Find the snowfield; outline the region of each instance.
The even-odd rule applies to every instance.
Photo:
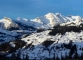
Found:
[[[77,51],[77,52],[80,56],[82,52],[83,51],[79,49],[82,48],[83,48],[83,31],[79,32],[81,33],[71,32],[66,32],[64,35],[58,34],[54,36],[51,36],[47,34],[49,31],[44,31],[44,32],[33,34],[25,38],[21,39],[22,40],[28,43],[27,44],[27,45],[31,44],[31,46],[29,48],[25,49],[24,48],[21,52],[21,57],[22,59],[25,55],[25,58],[28,53],[29,59],[33,59],[36,58],[40,59],[43,58],[41,59],[48,58],[53,58],[54,56],[54,54],[60,58],[61,58],[61,55],[65,57],[65,53],[67,55],[69,55],[70,49],[71,48],[63,47],[62,48],[63,44],[69,44],[71,40],[72,42],[72,46],[76,45]],[[48,43],[45,43],[45,45],[43,45],[43,41],[44,43],[46,41],[50,41]],[[51,41],[52,41],[54,42],[50,44]],[[46,44],[48,45],[47,47]]]

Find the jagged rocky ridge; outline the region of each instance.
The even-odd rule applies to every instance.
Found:
[[[68,17],[65,17],[58,13],[55,14],[50,13],[44,16],[44,17],[36,18],[36,19],[30,20],[31,21],[28,20],[23,18],[23,19],[19,18],[13,21],[14,22],[14,24],[17,24],[13,26],[17,26],[19,29],[11,29],[12,30],[6,29],[5,27],[4,30],[6,30],[11,32],[12,31],[12,32],[16,32],[17,34],[21,34],[22,35],[20,39],[17,40],[15,40],[15,42],[13,42],[12,40],[6,43],[0,45],[0,53],[2,53],[0,54],[1,56],[0,57],[1,57],[1,59],[3,59],[2,57],[4,57],[11,60],[12,58],[11,57],[13,57],[14,54],[15,60],[18,58],[18,55],[19,55],[19,59],[26,59],[27,58],[27,59],[36,59],[37,60],[37,59],[41,59],[44,60],[44,59],[55,59],[58,60],[58,59],[61,59],[61,60],[63,59],[66,60],[66,59],[75,59],[75,58],[83,59],[82,57],[83,56],[82,53],[83,53],[83,19],[80,17],[79,16],[68,16]],[[24,44],[21,43],[22,45],[19,45],[19,47],[17,47],[18,46],[18,44],[16,44],[16,42],[18,43],[19,40],[24,43]],[[7,43],[9,46],[7,46],[10,49],[2,48],[2,46],[5,46]],[[27,35],[23,37],[22,38],[23,34],[25,34],[27,32],[27,34],[30,32],[32,33],[30,35]],[[20,30],[24,32],[19,32]],[[33,29],[30,28],[33,27]],[[28,27],[28,29],[26,27]],[[17,30],[19,31],[17,32]],[[25,33],[22,33],[25,32]],[[10,48],[13,48],[13,49]],[[13,50],[13,49],[15,49]],[[9,26],[8,26],[9,27]],[[28,31],[28,32],[27,31]],[[19,32],[19,33],[18,32]],[[5,51],[4,51],[5,50]]]

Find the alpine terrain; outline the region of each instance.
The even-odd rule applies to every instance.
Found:
[[[63,15],[59,13],[53,14],[54,13],[49,13],[45,15],[44,16],[35,18],[36,19],[31,19],[29,20],[25,18],[21,18],[19,17],[16,19],[11,19],[7,17],[5,17],[2,19],[0,19],[0,60],[34,60],[32,59],[39,60],[61,60],[74,59],[78,59],[83,60],[83,18],[79,16],[73,16],[71,15],[67,16],[63,16]]]

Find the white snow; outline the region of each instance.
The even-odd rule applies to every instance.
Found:
[[[41,17],[38,17],[34,19],[29,20],[25,18],[22,18],[18,17],[15,21],[19,22],[25,25],[32,26],[33,26],[39,29],[39,28],[46,29],[52,28],[52,27],[57,25],[60,24],[62,25],[62,23],[68,24],[72,22],[76,23],[76,25],[79,25],[81,23],[79,21],[83,19],[79,16],[76,16],[66,17],[62,15],[60,14],[62,13],[55,13],[57,14],[49,13]],[[78,22],[79,22],[79,23],[78,24]]]
[[[65,54],[68,55],[70,51],[69,49],[62,48],[58,49],[54,48],[57,46],[61,47],[61,44],[66,43],[64,44],[68,44],[70,41],[71,39],[74,45],[75,44],[78,46],[77,48],[78,48],[78,54],[81,54],[82,51],[81,50],[80,51],[78,47],[81,47],[79,46],[83,47],[83,39],[81,41],[80,40],[80,36],[82,36],[82,39],[83,37],[83,31],[79,33],[73,32],[66,32],[65,35],[60,35],[58,34],[54,36],[47,35],[49,34],[47,33],[51,31],[49,30],[50,31],[46,31],[39,33],[35,33],[34,35],[34,33],[27,37],[22,39],[24,41],[28,43],[29,45],[32,41],[33,43],[31,44],[35,46],[35,47],[31,49],[27,48],[27,49],[21,52],[21,53],[26,55],[27,54],[29,54],[29,57],[32,58],[37,58],[42,57],[43,58],[48,57],[52,58],[54,55],[53,56],[54,52],[60,59],[61,57],[61,53],[63,57],[64,56],[65,58]],[[48,39],[52,41],[56,41],[47,48],[46,48],[42,46],[44,45],[40,44],[46,40]],[[49,53],[50,51],[50,55]],[[27,53],[26,52],[27,50]]]
[[[1,19],[0,22],[1,23],[2,23],[1,27],[5,29],[7,29],[11,27],[18,27],[18,25],[12,21],[12,19],[5,17],[3,18],[5,19]]]
[[[9,43],[11,47],[15,47],[15,46],[14,42],[11,42]]]
[[[52,36],[48,34],[51,30],[47,30],[46,29],[50,29],[59,24],[62,26],[68,25],[69,26],[79,26],[82,22],[83,24],[83,19],[79,16],[74,16],[66,17],[60,14],[61,13],[52,14],[54,13],[49,13],[44,16],[35,18],[36,19],[29,20],[25,18],[18,18],[14,21],[24,24],[22,25],[31,26],[32,26],[38,29],[44,29],[47,31],[39,32],[41,33],[36,33],[36,32],[31,34],[28,36],[23,38],[23,36],[21,40],[25,41],[27,43],[26,45],[28,46],[30,44],[34,46],[35,47],[30,46],[29,48],[24,49],[26,46],[22,48],[20,52],[21,54],[21,58],[22,58],[28,54],[29,58],[32,59],[36,58],[40,59],[44,59],[45,57],[50,58],[52,58],[54,55],[54,53],[56,58],[58,56],[60,59],[62,54],[64,57],[66,52],[67,56],[68,55],[70,51],[69,49],[63,48],[62,49],[61,44],[66,43],[64,44],[69,44],[70,40],[71,42],[72,40],[73,44],[76,44],[77,48],[78,51],[76,52],[80,55],[82,51],[78,49],[82,47],[83,47],[83,31],[79,32],[79,33],[71,31],[72,32],[67,32],[63,35],[59,34],[57,34],[53,36]],[[7,31],[0,28],[0,32],[2,32],[6,34],[7,36],[8,34],[7,38],[2,38],[8,41],[15,39],[16,38],[10,37],[13,36],[19,35],[14,31]],[[11,19],[5,18],[6,19],[1,19],[0,22],[1,26],[5,26],[3,27],[8,28],[12,25],[10,24],[14,24]],[[46,47],[42,44],[45,40],[46,41],[48,40],[53,41],[55,42],[50,45],[51,46]],[[15,47],[15,46],[14,42],[10,42],[11,47]],[[25,30],[17,30],[17,32],[21,32]],[[15,24],[16,26],[18,25],[16,24]],[[58,47],[58,48],[55,47],[59,46]],[[17,53],[19,50],[16,52]],[[81,25],[80,27],[82,27]],[[80,39],[81,37],[81,41]]]

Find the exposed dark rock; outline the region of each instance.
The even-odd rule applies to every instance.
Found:
[[[18,49],[23,47],[23,46],[27,44],[23,41],[21,40],[13,40],[15,41],[11,41],[15,44],[15,47],[11,47],[10,44],[10,42],[4,43],[0,45],[0,53],[4,52],[5,54],[5,52],[10,53],[14,52]]]
[[[37,33],[45,31],[45,29],[37,29]]]
[[[60,26],[60,25],[54,27],[54,29],[52,29],[52,31],[48,34],[51,35],[56,35],[58,33],[62,34],[62,35],[66,33],[67,32],[72,32],[70,31],[77,32],[81,32],[81,30],[83,30],[83,24],[82,24],[78,26],[66,26],[68,25],[64,26]],[[81,25],[82,27],[80,27]]]
[[[50,46],[53,42],[54,44],[54,41],[48,40],[45,41],[41,44],[44,45],[46,47]]]

